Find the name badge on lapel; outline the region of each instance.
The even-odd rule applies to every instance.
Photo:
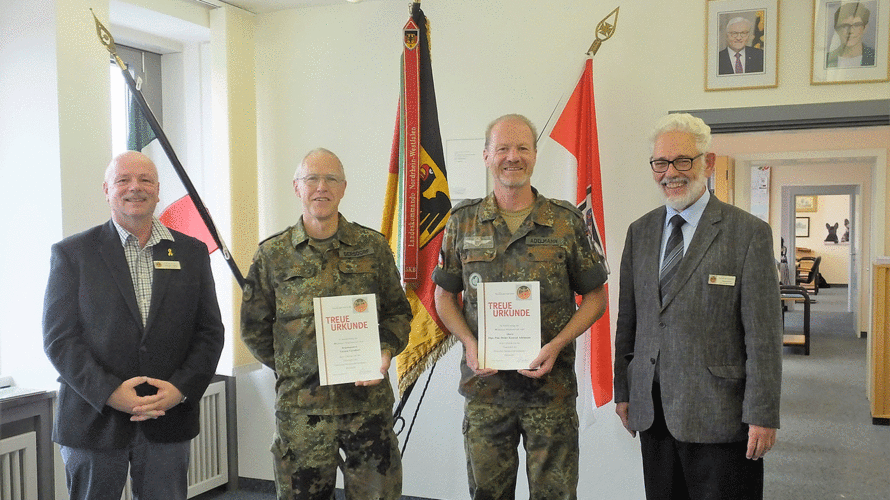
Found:
[[[181,270],[181,266],[179,261],[159,261],[155,260],[154,263],[155,270],[156,269]]]
[[[736,277],[731,275],[718,275],[710,274],[707,282],[711,285],[734,286],[736,281]]]

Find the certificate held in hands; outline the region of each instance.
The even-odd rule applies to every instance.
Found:
[[[478,328],[478,360],[480,368],[489,368],[501,370],[528,369],[530,364],[539,354],[541,346],[540,290],[538,281],[529,282],[505,282],[479,283],[477,293],[479,317]]]
[[[381,366],[381,348],[379,338],[376,298],[375,294],[361,294],[318,298],[314,298],[314,306],[320,385],[330,385],[368,380],[382,379]]]

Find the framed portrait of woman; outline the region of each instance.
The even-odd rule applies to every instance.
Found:
[[[705,53],[706,64],[705,91],[777,87],[777,77],[779,0],[708,0],[706,7],[706,42]]]
[[[890,6],[890,0],[866,0],[860,1],[838,0],[814,0],[814,12],[812,46],[811,84],[857,83],[890,81]]]

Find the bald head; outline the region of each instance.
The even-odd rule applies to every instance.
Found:
[[[306,171],[307,164],[319,159],[328,159],[334,161],[336,165],[341,178],[345,179],[345,174],[342,163],[336,154],[325,148],[315,148],[307,153],[302,160],[300,164],[295,171],[294,176],[295,181],[304,176]]]
[[[113,158],[105,172],[105,180],[103,184],[103,189],[106,199],[110,206],[113,219],[133,234],[142,234],[142,231],[150,230],[154,210],[158,202],[159,186],[157,169],[152,161],[142,153],[134,151],[128,151]]]
[[[114,176],[115,172],[119,166],[133,164],[140,164],[145,166],[145,168],[153,172],[156,180],[158,179],[157,169],[155,165],[149,157],[142,153],[137,151],[127,151],[114,157],[106,168],[104,176],[104,180],[107,184]]]

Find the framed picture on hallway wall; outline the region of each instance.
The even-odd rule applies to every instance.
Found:
[[[811,85],[827,84],[875,82],[890,81],[890,0],[864,0],[860,1],[814,0],[814,10],[812,47]]]
[[[708,0],[706,4],[705,91],[777,87],[779,0]]]
[[[809,225],[810,217],[796,217],[795,222],[795,237],[809,237]]]

